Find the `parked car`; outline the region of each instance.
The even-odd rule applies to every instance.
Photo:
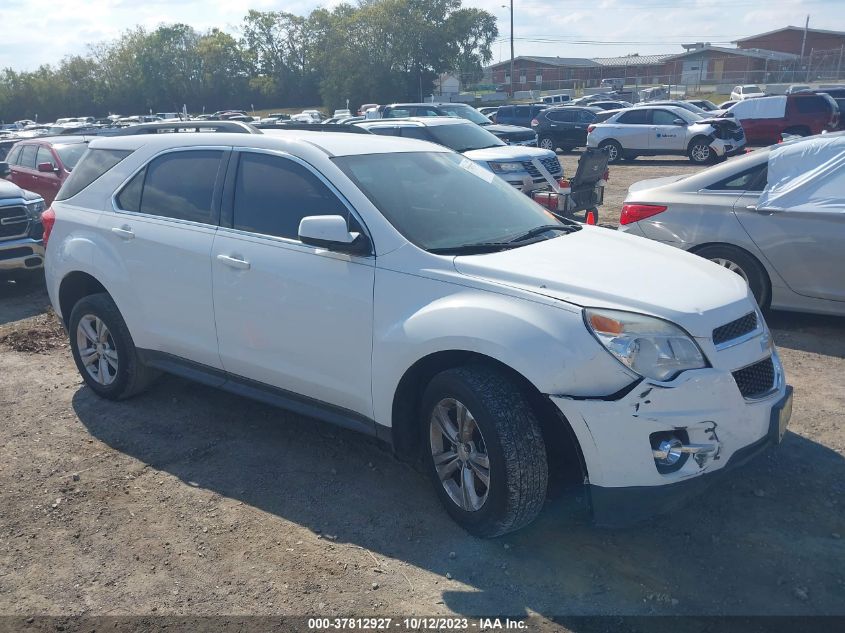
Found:
[[[655,106],[672,106],[682,108],[700,116],[716,116],[714,115],[710,115],[708,111],[697,106],[687,101],[679,100],[656,100],[643,103],[638,103],[632,107]]]
[[[615,91],[619,91],[623,90],[625,82],[624,78],[603,78],[600,83],[600,87],[606,87],[611,89]]]
[[[840,120],[839,108],[835,100],[826,94],[799,93],[791,95],[784,95],[764,97],[739,103],[731,107],[726,114],[740,121],[750,144],[768,144],[777,143],[783,132],[791,135],[806,136],[836,130]]]
[[[499,176],[518,189],[528,193],[536,189],[546,188],[551,185],[538,166],[538,162],[555,180],[563,177],[563,169],[554,151],[528,146],[508,145],[486,130],[463,119],[452,117],[419,117],[406,119],[386,119],[363,122],[355,125],[377,135],[419,139],[445,146],[464,155],[484,168]]]
[[[489,106],[485,107],[480,107],[476,109],[483,115],[488,116],[494,113],[498,110],[498,106]]]
[[[571,95],[565,94],[556,94],[554,95],[547,95],[542,97],[541,101],[549,106],[565,104],[572,101]]]
[[[749,286],[760,307],[845,315],[845,171],[834,166],[845,157],[845,134],[838,132],[765,148],[687,177],[641,181],[630,187],[622,210],[620,230],[659,241],[707,258],[739,275]]]
[[[7,156],[9,152],[16,143],[20,140],[17,136],[11,137],[0,136],[0,161],[5,161]]]
[[[603,110],[613,110],[633,107],[634,104],[626,101],[612,100],[605,100],[603,101],[593,101],[589,103],[589,107],[597,108]]]
[[[343,109],[335,109],[333,114],[333,118],[337,118],[345,116],[352,116],[352,115],[351,111],[347,108]]]
[[[155,114],[155,116],[162,120],[166,121],[173,120],[181,120],[181,114],[177,112],[160,112]]]
[[[746,140],[741,126],[729,118],[704,118],[686,109],[675,106],[656,106],[648,105],[618,111],[602,122],[588,126],[587,147],[607,147],[611,164],[623,159],[631,160],[641,155],[686,155],[695,164],[706,164],[717,159],[735,155],[744,151]]]
[[[367,111],[374,108],[378,108],[380,104],[371,103],[369,104],[362,104],[358,111],[358,116],[364,116]]]
[[[564,106],[545,109],[538,113],[531,125],[538,135],[538,146],[543,149],[554,151],[559,148],[563,151],[570,151],[575,148],[586,146],[587,138],[587,129],[596,119],[596,113],[603,111],[597,107]]]
[[[379,437],[406,459],[425,454],[425,468],[447,512],[471,533],[489,538],[525,526],[537,516],[546,500],[549,477],[572,467],[574,484],[585,486],[598,523],[630,521],[655,510],[664,511],[714,478],[782,440],[791,413],[791,392],[762,317],[747,340],[726,340],[757,311],[746,284],[737,276],[702,259],[647,240],[559,219],[477,164],[441,146],[410,139],[375,137],[353,144],[349,134],[277,131],[274,135],[172,134],[97,139],[43,218],[47,245],[46,276],[50,301],[68,331],[70,351],[87,388],[100,397],[119,401],[147,389],[162,370]],[[643,271],[659,271],[659,284]]]
[[[741,85],[735,86],[730,95],[730,100],[742,101],[747,99],[765,97],[766,93],[761,88],[755,84],[749,84],[747,85]]]
[[[496,120],[497,124],[506,124],[530,128],[531,120],[535,118],[539,112],[548,107],[546,104],[524,104],[522,105],[507,105],[499,107],[496,114]]]
[[[830,89],[826,90],[822,90],[814,91],[818,94],[826,94],[832,98],[836,103],[840,113],[838,127],[837,125],[837,130],[841,130],[845,129],[845,89]]]
[[[689,99],[684,101],[693,105],[703,110],[708,111],[720,110],[722,108],[711,101],[704,99]]]
[[[382,118],[392,118],[445,116],[460,117],[481,126],[507,144],[518,145],[537,146],[537,136],[530,126],[524,127],[504,124],[500,122],[495,123],[474,108],[466,104],[458,103],[407,103],[381,106]]]
[[[66,136],[61,138],[43,137],[20,141],[9,153],[6,159],[12,171],[12,181],[23,189],[34,192],[42,198],[47,205],[51,204],[62,184],[68,177],[87,148],[88,137],[78,136]]]
[[[804,92],[812,92],[812,88],[808,85],[804,84],[793,84],[786,89],[785,94],[789,95],[790,94],[794,94]]]
[[[4,163],[0,161],[0,280],[13,279],[22,283],[42,278],[44,251],[42,239],[43,230],[41,215],[45,207],[43,199],[35,193],[23,189],[2,177]]]
[[[739,102],[737,101],[730,100],[720,103],[718,107],[718,108],[722,110],[726,110],[734,105]]]
[[[670,91],[668,87],[664,86],[656,86],[654,87],[646,88],[639,91],[639,96],[641,101],[651,101],[669,99],[670,97]]]

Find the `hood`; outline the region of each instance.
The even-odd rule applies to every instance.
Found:
[[[507,136],[511,135],[518,136],[526,136],[529,134],[534,135],[536,134],[534,130],[527,127],[503,124],[490,123],[482,125],[483,128],[492,133],[498,136]]]
[[[665,185],[680,181],[688,177],[688,174],[683,174],[644,180],[633,183],[628,190],[629,193]]]
[[[714,328],[746,314],[752,309],[747,286],[739,276],[702,258],[653,241],[598,227],[585,226],[581,231],[502,252],[454,257],[454,265],[458,272],[466,276],[524,290],[586,307],[604,307],[645,313],[663,318],[678,324],[694,336],[705,338],[710,337]]]
[[[33,193],[22,189],[12,182],[4,179],[0,179],[0,200],[12,198],[22,198],[28,200],[36,199],[40,197]]]
[[[541,159],[556,158],[556,154],[550,150],[546,150],[534,147],[507,145],[467,151],[462,154],[474,161],[511,161],[516,160],[521,161],[535,159]]]

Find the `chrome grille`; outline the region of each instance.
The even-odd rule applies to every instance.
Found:
[[[757,316],[756,312],[750,312],[742,317],[733,321],[718,327],[713,330],[712,335],[713,341],[715,345],[719,345],[731,341],[757,329]]]
[[[541,159],[540,162],[552,176],[557,176],[562,174],[562,167],[557,157]],[[542,180],[543,177],[539,170],[535,167],[532,161],[522,161],[522,166],[534,180]]]
[[[0,240],[25,236],[28,231],[30,219],[25,206],[21,205],[16,206],[0,207]]]
[[[747,367],[734,371],[732,374],[740,391],[744,398],[751,399],[760,397],[771,391],[775,385],[775,370],[772,358],[770,357]]]

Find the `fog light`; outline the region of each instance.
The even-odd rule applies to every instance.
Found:
[[[676,438],[665,440],[660,442],[654,452],[655,456],[655,460],[658,464],[666,466],[673,466],[680,460],[683,454],[679,449],[683,446],[682,442]],[[665,456],[657,457],[661,452]]]
[[[656,469],[662,474],[668,474],[680,470],[686,463],[690,454],[684,449],[690,439],[684,429],[677,429],[673,431],[668,431],[653,433],[649,438]]]

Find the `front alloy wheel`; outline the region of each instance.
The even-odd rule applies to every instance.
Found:
[[[464,404],[454,398],[444,398],[433,408],[430,421],[430,446],[433,461],[442,485],[451,500],[464,511],[473,512],[480,510],[487,498],[490,487],[490,462],[483,436],[472,414]]]
[[[705,164],[711,161],[713,156],[713,152],[708,143],[701,141],[695,143],[690,147],[689,156],[692,163],[699,164]]]
[[[553,140],[549,137],[541,137],[539,144],[539,148],[551,151],[555,151],[555,144]]]

